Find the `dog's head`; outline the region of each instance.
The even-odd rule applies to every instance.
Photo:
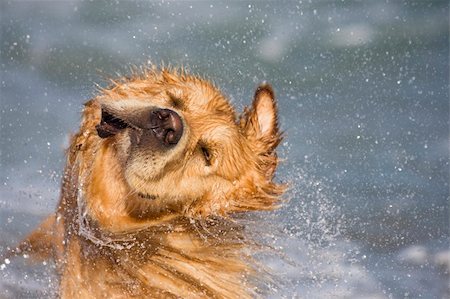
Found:
[[[85,176],[84,187],[91,214],[99,221],[113,229],[118,217],[127,221],[142,221],[174,215],[182,215],[194,217],[216,215],[225,215],[232,212],[273,209],[284,187],[272,181],[278,161],[275,150],[281,139],[277,121],[277,109],[273,91],[270,86],[265,84],[258,87],[251,106],[238,117],[230,104],[213,85],[199,78],[174,71],[148,71],[141,75],[115,82],[110,88],[102,90],[101,94],[86,104],[81,130],[72,143],[72,153],[82,153]]]

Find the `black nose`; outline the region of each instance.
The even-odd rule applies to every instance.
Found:
[[[152,130],[156,139],[160,141],[163,145],[168,146],[172,146],[177,144],[181,138],[183,131],[183,124],[181,119],[179,115],[174,111],[167,109],[156,109],[151,112],[150,122]]]

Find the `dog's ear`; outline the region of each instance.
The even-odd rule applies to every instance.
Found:
[[[244,112],[240,118],[240,125],[245,135],[254,145],[254,150],[258,151],[258,154],[267,155],[272,153],[281,140],[281,135],[278,127],[277,110],[277,106],[273,90],[269,84],[262,84],[257,89],[255,93],[252,105],[250,108],[245,108]]]
[[[273,90],[269,84],[262,84],[257,89],[255,93],[251,108],[245,108],[244,112],[240,118],[240,126],[244,134],[249,141],[253,151],[259,156],[259,167],[269,182],[273,177],[274,173],[278,163],[277,155],[275,149],[280,142],[282,137],[278,127],[277,110],[277,106]]]

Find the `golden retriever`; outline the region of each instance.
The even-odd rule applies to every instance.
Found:
[[[281,139],[277,121],[277,106],[272,88],[264,83],[256,89],[252,105],[239,116],[227,100],[216,87],[207,81],[181,70],[153,68],[134,73],[131,77],[112,81],[111,85],[85,104],[80,130],[71,140],[62,185],[60,201],[55,214],[50,216],[17,248],[16,253],[31,252],[43,258],[54,257],[60,278],[59,293],[61,298],[127,298],[131,297],[170,298],[245,298],[257,295],[258,268],[252,259],[252,249],[255,245],[235,216],[243,212],[275,209],[286,186],[272,181],[278,160],[275,150]]]

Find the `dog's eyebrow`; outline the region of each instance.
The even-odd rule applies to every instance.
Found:
[[[179,97],[174,94],[170,91],[166,91],[166,93],[170,99],[172,103],[171,103],[173,107],[179,109],[179,110],[183,110],[185,108],[184,101]]]

